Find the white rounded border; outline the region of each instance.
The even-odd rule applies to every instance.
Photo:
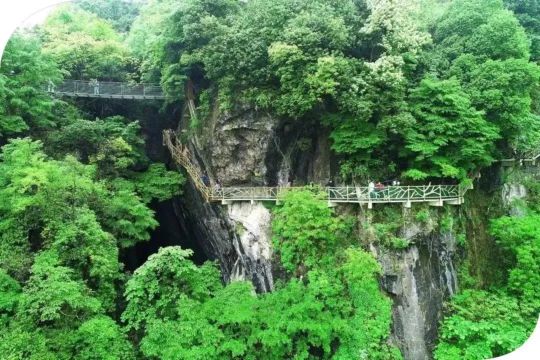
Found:
[[[17,27],[22,24],[33,15],[47,8],[68,1],[64,0],[34,0],[4,1],[0,1],[0,59],[5,45]],[[527,341],[519,348],[515,351],[507,355],[496,358],[502,360],[536,360],[540,359],[540,318],[533,333]],[[540,283],[538,290],[540,292]]]

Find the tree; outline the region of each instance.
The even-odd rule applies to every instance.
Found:
[[[510,297],[502,292],[491,293],[479,290],[467,290],[453,298],[451,305],[451,315],[443,321],[440,333],[440,342],[437,346],[434,353],[437,360],[448,360],[460,358],[481,360],[507,354],[522,345],[529,335],[529,327],[521,316],[519,306],[515,298]]]
[[[508,8],[514,12],[521,25],[523,26],[531,42],[531,59],[537,62],[540,60],[540,4],[535,0],[506,0],[504,1]]]
[[[15,313],[16,308],[20,298],[21,292],[21,287],[19,283],[14,279],[7,274],[4,270],[0,268],[0,324],[5,328]]]
[[[129,50],[124,46],[119,35],[108,22],[93,14],[71,5],[63,5],[53,12],[47,19],[43,27],[44,53],[49,55],[59,64],[60,68],[66,71],[71,78],[82,80],[97,78],[101,80],[122,81],[127,80],[127,72],[134,60],[130,58]]]
[[[84,322],[76,331],[74,335],[73,347],[75,352],[75,359],[80,360],[119,360],[123,359],[130,360],[135,358],[132,346],[129,342],[119,325],[112,319],[106,316],[97,316]]]
[[[344,244],[351,230],[350,224],[339,218],[332,217],[332,211],[321,197],[314,194],[308,190],[288,192],[282,200],[282,204],[274,210],[274,219],[272,223],[273,237],[273,243],[281,262],[286,270],[292,273],[302,274],[309,270],[323,266],[332,266],[333,254],[339,246]]]
[[[100,300],[104,308],[112,312],[115,308],[116,296],[115,283],[119,280],[121,267],[118,259],[119,255],[116,240],[112,235],[104,231],[98,221],[94,212],[86,208],[82,208],[74,211],[71,221],[67,223],[63,221],[51,221],[43,231],[46,235],[47,241],[46,246],[55,251],[58,255],[60,263],[72,269],[79,279],[87,282],[96,292],[95,296]]]
[[[500,147],[507,152],[510,150],[524,152],[538,145],[536,138],[540,124],[538,117],[532,114],[532,98],[540,74],[537,66],[529,61],[529,43],[526,35],[513,13],[505,9],[502,0],[481,1],[477,0],[461,0],[452,2],[448,10],[435,25],[434,35],[435,45],[432,67],[445,78],[456,76],[470,97],[473,106],[478,110],[485,112],[487,120],[496,125],[499,129],[502,140]]]
[[[128,305],[123,315],[129,329],[137,329],[141,335],[141,350],[146,356],[164,359],[272,359],[295,358],[348,359],[365,356],[375,359],[400,359],[400,352],[386,344],[391,315],[390,302],[379,290],[377,275],[381,271],[372,256],[360,249],[350,249],[345,252],[343,265],[331,271],[311,271],[306,274],[305,280],[293,279],[271,293],[255,296],[251,283],[237,282],[224,286],[220,285],[216,269],[205,265],[197,268],[187,257],[190,252],[174,247],[162,249],[137,271],[129,282],[126,291]]]
[[[41,45],[34,35],[28,33],[18,32],[11,37],[4,51],[0,71],[0,145],[5,144],[8,137],[23,133],[38,134],[55,126],[59,120],[60,114],[54,113],[56,102],[44,91],[49,81],[58,81],[63,77],[51,58],[41,53]]]
[[[456,80],[438,80],[426,77],[411,93],[410,100],[411,113],[415,120],[415,124],[404,130],[406,148],[412,152],[412,160],[406,175],[414,179],[423,179],[429,177],[441,177],[465,179],[469,172],[488,165],[492,162],[493,143],[499,136],[496,128],[485,120],[480,112],[476,111],[472,106],[468,96],[464,93]]]
[[[109,240],[114,239],[119,246],[129,246],[149,238],[149,230],[157,226],[153,213],[131,189],[109,189],[106,183],[96,181],[94,167],[82,164],[71,157],[58,161],[47,158],[43,152],[41,143],[25,139],[17,139],[4,146],[0,164],[0,227],[3,231],[0,246],[0,264],[11,274],[17,274],[17,279],[24,279],[28,266],[32,259],[31,252],[54,244],[57,240],[64,246],[73,246],[84,239],[89,247],[96,246],[91,251],[108,251],[114,260],[114,248]],[[81,269],[88,270],[84,254],[70,255],[79,257]],[[76,221],[85,231],[80,233],[69,225]],[[114,261],[107,266],[117,267]],[[20,258],[13,257],[20,253]]]
[[[185,295],[181,295],[177,308],[180,316],[176,319],[164,319],[154,320],[149,323],[147,329],[147,334],[141,342],[141,349],[146,356],[155,357],[166,360],[181,359],[248,359],[255,358],[257,351],[250,343],[249,337],[255,326],[255,304],[257,300],[251,284],[240,282],[236,282],[216,291],[211,298],[203,302],[198,301]],[[235,309],[230,312],[226,309]]]
[[[117,32],[124,33],[128,32],[133,22],[138,15],[140,8],[144,2],[140,0],[131,1],[125,0],[78,0],[74,3],[84,10],[95,14],[102,19],[108,20]]]
[[[177,303],[179,297],[184,296],[199,301],[203,301],[209,298],[214,291],[220,288],[219,274],[214,265],[208,263],[199,268],[187,258],[192,255],[192,250],[185,250],[178,247],[168,247],[159,249],[157,254],[152,255],[133,275],[127,284],[125,294],[128,304],[122,316],[127,325],[127,329],[140,330],[144,328],[148,322],[158,319],[178,319],[180,315]]]
[[[505,262],[509,270],[508,275],[508,286],[510,293],[519,299],[522,311],[533,325],[536,320],[537,316],[540,311],[540,296],[536,290],[536,285],[540,279],[540,236],[537,230],[540,223],[540,215],[533,213],[527,216],[519,218],[507,217],[502,217],[493,221],[491,225],[491,232],[497,242],[509,256]]]

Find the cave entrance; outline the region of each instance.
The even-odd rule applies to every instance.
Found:
[[[155,218],[159,223],[158,227],[151,232],[151,237],[149,241],[140,242],[134,246],[126,250],[124,258],[124,263],[128,271],[132,272],[144,263],[150,255],[158,252],[159,248],[169,246],[180,246],[185,249],[191,249],[194,253],[191,259],[195,264],[200,265],[207,261],[208,259],[203,250],[197,242],[192,230],[189,226],[183,227],[176,216],[174,209],[174,199],[161,202],[153,202],[150,207],[156,212]]]

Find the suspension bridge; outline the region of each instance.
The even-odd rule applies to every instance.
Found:
[[[400,203],[405,207],[410,208],[413,203],[427,203],[432,206],[442,206],[446,204],[459,205],[464,202],[464,194],[469,188],[461,185],[423,185],[419,186],[388,186],[380,190],[359,186],[350,186],[328,187],[324,188],[329,207],[341,203],[350,203],[365,204],[370,210],[376,204]],[[225,205],[235,202],[249,201],[253,203],[261,201],[273,201],[278,202],[288,192],[303,189],[301,187],[226,187],[208,186],[203,180],[203,176],[197,165],[191,161],[188,148],[182,145],[173,130],[163,130],[163,145],[168,148],[175,162],[186,170],[194,185],[208,202],[220,202]]]
[[[50,81],[46,86],[46,92],[60,96],[100,98],[121,99],[154,100],[161,100],[166,98],[160,85],[152,84],[136,84],[121,82],[111,82],[94,80],[90,81],[78,80],[64,80],[63,82],[56,84]]]

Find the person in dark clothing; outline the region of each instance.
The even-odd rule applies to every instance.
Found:
[[[204,185],[208,187],[210,186],[210,180],[209,178],[205,173],[201,178]]]
[[[329,179],[327,183],[326,182],[326,187],[334,187],[334,183],[332,179]]]

